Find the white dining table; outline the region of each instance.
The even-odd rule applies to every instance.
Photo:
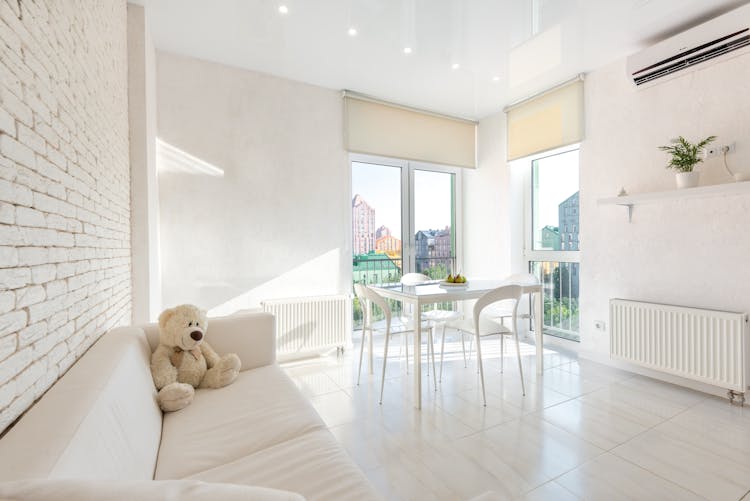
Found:
[[[429,282],[415,285],[395,284],[371,285],[370,287],[383,297],[399,301],[403,304],[412,304],[415,312],[414,359],[414,406],[421,410],[422,398],[421,384],[422,380],[421,367],[421,309],[423,305],[439,303],[477,299],[486,293],[500,286],[517,283],[504,280],[470,280],[463,286],[441,286],[439,282]],[[536,295],[534,306],[534,321],[536,348],[536,365],[537,373],[541,374],[543,369],[543,337],[542,333],[543,315],[543,290],[541,284],[518,283],[524,286],[525,292]],[[373,364],[372,335],[370,339],[369,360],[370,373],[372,373]]]

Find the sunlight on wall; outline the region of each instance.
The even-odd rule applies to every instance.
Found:
[[[156,140],[156,154],[157,170],[168,172],[176,172],[197,175],[205,175],[217,177],[224,177],[224,170],[194,156],[158,138]]]
[[[340,266],[341,250],[337,248],[325,253],[282,274],[270,280],[260,284],[209,310],[209,316],[222,316],[231,314],[242,310],[260,308],[260,302],[269,299],[330,295],[340,294],[341,281]],[[197,288],[208,286],[215,287],[222,284],[196,284]],[[231,283],[223,285],[231,287]]]

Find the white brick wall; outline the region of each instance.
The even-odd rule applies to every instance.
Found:
[[[128,143],[126,5],[125,0],[0,0],[0,433],[60,377],[91,344],[109,328],[129,322],[131,314],[130,257],[130,183]]]

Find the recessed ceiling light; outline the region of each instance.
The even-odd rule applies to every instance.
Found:
[[[403,50],[404,54],[411,54],[412,52],[412,48],[410,47],[404,47]]]
[[[357,29],[353,27],[350,27],[347,32],[349,36],[355,37],[358,33]]]
[[[287,14],[289,11],[288,7],[285,5],[280,5],[278,8],[278,12],[282,14]]]
[[[493,82],[498,82],[500,81],[500,77],[498,76],[494,76],[492,79]]]
[[[454,70],[458,70],[460,68],[460,64],[458,63],[454,63],[451,65],[451,69]]]

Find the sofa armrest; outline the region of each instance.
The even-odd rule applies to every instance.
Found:
[[[276,360],[276,349],[275,318],[272,314],[263,312],[255,312],[232,315],[224,317],[209,318],[206,336],[207,341],[219,355],[230,353],[236,353],[242,362],[241,371],[273,364]],[[150,324],[144,327],[153,351],[158,343],[158,324]]]

